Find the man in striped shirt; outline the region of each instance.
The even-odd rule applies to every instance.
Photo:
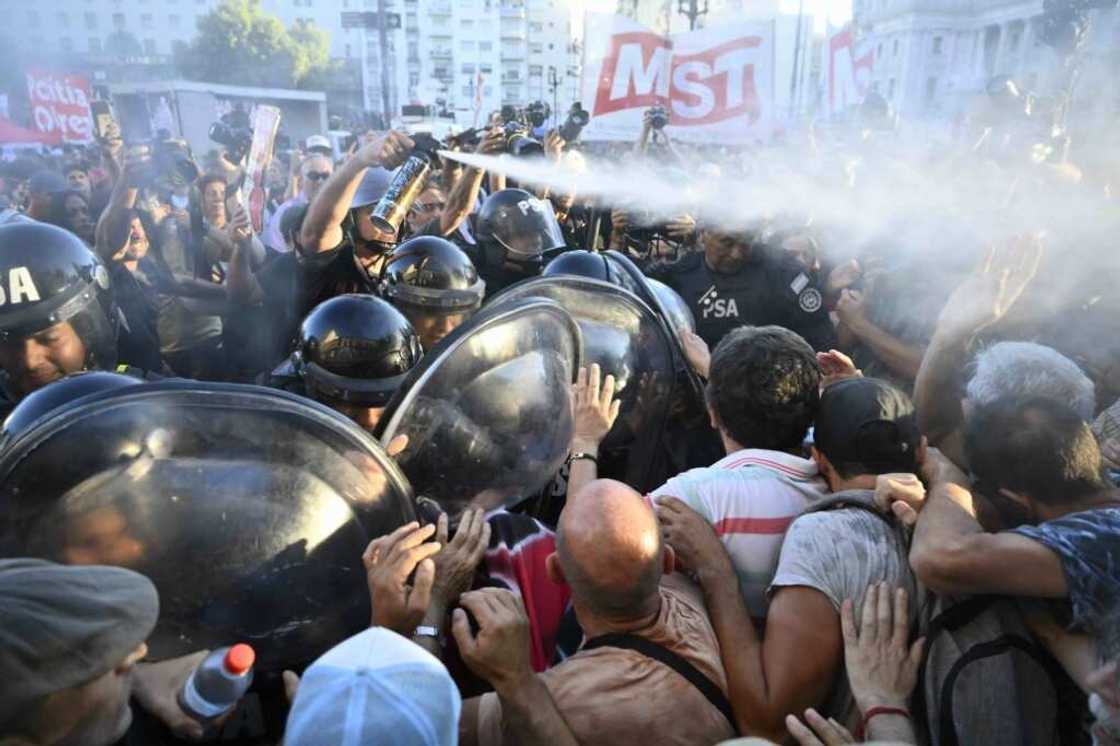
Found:
[[[712,425],[719,431],[727,456],[709,467],[693,469],[675,477],[651,494],[655,503],[666,496],[680,499],[712,524],[731,557],[751,617],[764,621],[768,606],[766,591],[776,570],[785,531],[795,518],[828,490],[814,462],[800,455],[804,439],[819,405],[820,369],[813,350],[801,336],[780,326],[739,327],[724,337],[712,354],[706,400]]]

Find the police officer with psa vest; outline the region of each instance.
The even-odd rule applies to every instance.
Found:
[[[89,370],[115,370],[118,362],[118,341],[128,332],[111,290],[109,274],[101,260],[73,234],[61,228],[32,221],[8,223],[0,228],[0,390],[9,403],[15,403],[44,386],[69,374]]]
[[[796,260],[764,244],[749,232],[729,233],[707,227],[700,232],[700,250],[674,262],[650,267],[648,275],[666,284],[680,295],[692,310],[699,335],[712,349],[731,329],[744,325],[778,325],[797,332],[817,350],[826,351],[836,346],[836,335],[820,290],[813,279]]]

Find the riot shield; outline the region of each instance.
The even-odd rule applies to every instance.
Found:
[[[488,509],[512,505],[540,490],[566,459],[572,433],[571,384],[580,364],[580,331],[572,317],[558,305],[547,300],[527,299],[479,312],[436,345],[411,372],[383,413],[377,431],[383,445],[407,434],[407,445],[395,457],[417,495],[434,501],[454,522],[468,505]]]
[[[575,319],[581,330],[583,365],[599,364],[605,374],[615,375],[617,393],[621,402],[619,418],[601,446],[600,475],[620,479],[645,493],[661,484],[653,474],[659,440],[668,417],[674,379],[673,343],[653,311],[629,291],[611,283],[575,275],[557,275],[526,280],[508,288],[488,301],[488,309],[527,298],[545,298],[557,302]]]
[[[683,365],[683,371],[694,396],[698,402],[703,402],[703,384],[699,377],[688,363],[683,353],[684,348],[680,335],[682,317],[680,313],[675,314],[663,303],[662,298],[666,297],[664,291],[658,292],[652,283],[630,259],[618,251],[609,250],[604,254],[619,267],[632,284],[634,292],[657,313],[675,344],[679,362]],[[665,290],[673,291],[666,286]],[[689,311],[688,318],[692,317]],[[693,321],[692,328],[696,326]],[[683,310],[688,310],[686,305]]]
[[[647,276],[646,281],[661,305],[671,329],[679,331],[685,329],[694,333],[696,329],[696,324],[694,316],[684,299],[674,290],[659,280]]]
[[[242,641],[255,646],[258,669],[270,672],[300,666],[369,624],[369,599],[361,556],[369,541],[414,518],[409,483],[376,442],[349,420],[305,398],[257,386],[170,381],[111,390],[50,412],[16,437],[0,455],[0,556],[33,556],[71,564],[108,564],[131,568],[151,578],[160,593],[160,619],[149,643],[153,657],[165,658]]]

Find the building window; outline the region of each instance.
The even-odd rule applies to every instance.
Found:
[[[536,22],[531,22],[529,25],[529,30],[535,33],[539,33],[543,32],[543,24]]]
[[[29,10],[27,13],[27,23],[29,27],[35,28],[39,27],[40,21],[39,13],[35,10]]]
[[[156,41],[150,38],[144,40],[143,44],[145,53],[148,56],[154,56],[157,54],[157,50]]]
[[[88,41],[88,48],[90,53],[98,54],[102,52],[102,43],[100,37],[90,37]]]
[[[181,20],[179,15],[173,14],[168,16],[168,22],[169,26],[173,29],[177,29],[180,25]]]
[[[938,79],[935,77],[931,77],[927,79],[926,84],[925,96],[927,103],[932,103],[935,98],[937,93]]]
[[[934,55],[938,55],[942,54],[943,41],[943,37],[939,36],[934,36],[932,43],[932,52]]]
[[[475,41],[465,40],[460,42],[460,50],[463,52],[473,52],[475,49]]]
[[[492,73],[492,65],[488,63],[480,63],[479,68],[479,72],[484,74],[488,74]]]
[[[877,47],[876,54],[876,59],[882,59],[883,53],[883,46],[880,42]]]
[[[475,73],[476,67],[474,63],[463,63],[461,66],[461,72],[464,74],[471,74]]]
[[[414,41],[408,41],[408,55],[409,59],[419,59],[418,46],[418,42]]]
[[[489,41],[480,41],[478,45],[479,51],[483,52],[487,52],[492,51],[493,47],[493,43]]]
[[[541,76],[543,73],[543,67],[540,65],[529,65],[528,72],[529,76]]]
[[[896,80],[894,78],[890,78],[888,85],[888,99],[893,100],[895,95],[896,84]]]
[[[352,55],[352,49],[351,44],[346,44],[345,47],[345,54],[344,56],[349,59]]]
[[[88,11],[84,13],[84,21],[86,29],[96,29],[98,18],[97,13]]]
[[[58,12],[57,15],[57,23],[59,27],[64,28],[68,27],[69,23],[69,18],[67,12]]]
[[[530,43],[529,48],[530,53],[535,54],[539,54],[543,53],[543,45],[540,43]]]
[[[151,29],[153,26],[153,18],[150,13],[146,13],[140,15],[141,28],[146,29]]]
[[[897,57],[899,53],[899,41],[896,39],[893,44],[893,56]]]
[[[462,96],[466,97],[470,97],[474,95],[473,87],[468,85],[469,86],[462,86],[461,91]]]
[[[414,87],[418,85],[420,76],[419,72],[409,72],[409,85]]]
[[[465,19],[460,22],[461,29],[473,29],[475,24],[474,25],[474,20],[470,19]]]
[[[67,36],[64,36],[59,38],[59,44],[61,51],[68,53],[73,51],[73,39]]]

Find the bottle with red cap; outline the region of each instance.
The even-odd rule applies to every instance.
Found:
[[[206,656],[188,678],[179,696],[179,704],[187,714],[201,722],[211,721],[230,711],[246,692],[252,683],[255,652],[252,647],[246,644],[236,645],[215,650]]]

